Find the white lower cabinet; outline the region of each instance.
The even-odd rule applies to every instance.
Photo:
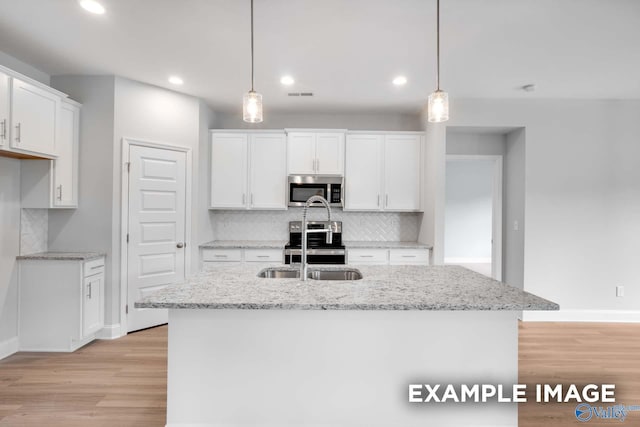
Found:
[[[104,290],[105,259],[102,257],[89,261],[78,259],[69,260],[49,259],[22,259],[19,264],[20,311],[19,318],[19,339],[21,351],[51,351],[68,352],[73,351],[93,340],[97,332],[104,327]]]
[[[373,248],[355,248],[353,249],[347,249],[347,263],[354,265],[429,265],[429,249],[424,248],[408,249],[403,248],[399,249]]]
[[[259,267],[261,263],[264,264],[280,264],[284,262],[284,249],[268,248],[203,248],[201,251],[202,269],[207,270],[214,268],[232,265],[239,265],[245,263],[250,264],[254,264]]]

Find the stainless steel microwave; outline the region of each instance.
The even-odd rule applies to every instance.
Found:
[[[297,207],[302,207],[311,196],[318,195],[323,197],[329,202],[332,207],[343,207],[344,202],[343,195],[343,186],[344,180],[342,176],[316,175],[289,175],[288,180],[288,206]]]

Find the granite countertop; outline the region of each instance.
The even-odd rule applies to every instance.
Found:
[[[184,284],[172,285],[135,303],[136,308],[207,309],[276,309],[299,310],[559,310],[557,304],[459,266],[358,266],[364,278],[356,281],[323,281],[291,279],[269,279],[256,277],[261,268],[251,265],[240,265],[202,272],[193,276]],[[336,269],[329,266],[310,266],[310,269]],[[297,269],[283,266],[283,269]]]
[[[81,260],[86,261],[100,258],[106,256],[106,253],[86,252],[41,252],[39,253],[27,254],[18,256],[17,259],[20,260]]]
[[[394,249],[430,249],[433,247],[430,245],[421,243],[413,241],[344,241],[343,243],[347,249],[354,248],[371,248]]]
[[[232,248],[247,249],[284,249],[284,247],[288,242],[284,240],[266,240],[262,241],[258,240],[216,240],[199,245],[201,246],[199,247],[208,249],[213,248],[223,248],[228,249]]]

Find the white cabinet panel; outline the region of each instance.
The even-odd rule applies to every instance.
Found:
[[[390,249],[389,254],[389,260],[391,265],[429,265],[429,249]]]
[[[316,172],[315,134],[310,132],[292,132],[288,134],[288,174],[315,174]]]
[[[53,173],[53,191],[52,198],[54,207],[73,207],[77,206],[77,197],[78,191],[77,187],[78,179],[79,120],[80,110],[78,106],[63,102],[60,109],[58,154],[58,158],[52,161]]]
[[[83,295],[83,337],[93,334],[101,329],[104,325],[104,316],[103,311],[104,303],[103,299],[104,291],[104,274],[97,274],[92,276],[84,278]]]
[[[362,265],[368,264],[383,265],[388,264],[388,249],[348,249],[347,254],[347,260],[348,264],[355,264],[353,265],[364,264]]]
[[[54,156],[56,155],[57,120],[61,100],[58,96],[16,78],[12,78],[11,102],[12,124],[11,148]]]
[[[8,148],[9,146],[11,125],[10,118],[10,77],[6,74],[0,72],[0,149]]]
[[[247,186],[248,138],[246,134],[233,133],[227,134],[213,133],[211,139],[211,208],[234,209],[240,208],[244,209],[247,205]]]
[[[283,249],[244,249],[245,262],[256,262],[279,263],[283,263]]]
[[[345,169],[345,210],[381,210],[382,160],[381,156],[384,139],[383,135],[349,135],[346,142]]]
[[[344,172],[344,133],[316,133],[316,174],[327,175],[342,175]]]
[[[250,177],[250,192],[249,201],[251,209],[286,209],[286,140],[284,134],[251,134],[250,139],[250,159],[249,163]]]
[[[415,211],[420,209],[420,184],[421,176],[420,172],[421,156],[421,139],[419,135],[385,135],[385,162],[385,197],[384,206],[386,210],[395,211]]]

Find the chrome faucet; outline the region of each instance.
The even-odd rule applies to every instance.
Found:
[[[333,237],[333,225],[331,221],[331,209],[328,201],[324,198],[315,194],[309,198],[306,202],[303,209],[302,228],[302,248],[301,257],[300,276],[303,281],[307,281],[307,249],[308,233],[326,233],[326,243],[331,245]],[[323,204],[327,211],[328,215],[328,228],[307,230],[307,211],[310,205],[315,202],[319,202]]]

